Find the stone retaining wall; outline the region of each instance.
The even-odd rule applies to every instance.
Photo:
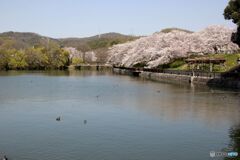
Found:
[[[111,70],[112,68],[112,66],[102,65],[78,65],[80,66],[75,66],[73,67],[77,70],[94,70],[92,71],[97,70],[101,70],[102,71],[107,70]]]
[[[147,79],[162,82],[180,84],[185,84],[204,85],[216,87],[222,87],[236,89],[240,89],[240,81],[238,80],[229,79],[217,78],[200,77],[183,75],[171,74],[162,73],[144,72],[144,71],[140,73],[139,76],[145,79]],[[120,69],[114,68],[113,71],[114,73],[128,75],[132,75],[132,72],[128,70],[124,69]]]

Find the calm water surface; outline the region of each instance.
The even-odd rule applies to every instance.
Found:
[[[177,160],[206,160],[211,159],[208,152],[229,149],[233,142],[229,135],[232,130],[237,130],[240,123],[240,94],[236,92],[199,88],[152,82],[126,76],[111,75],[111,73],[85,72],[76,71],[68,72],[0,72],[0,156],[6,154],[10,159],[17,160],[64,160],[68,159],[75,160]],[[60,122],[55,121],[58,116],[62,118]]]

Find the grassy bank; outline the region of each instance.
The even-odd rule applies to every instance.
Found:
[[[236,54],[210,54],[202,56],[194,56],[190,58],[222,58],[226,60],[225,64],[223,65],[214,65],[213,70],[215,72],[224,72],[229,70],[235,66],[237,65],[237,59],[240,58],[240,53]],[[189,69],[187,63],[186,64],[185,59],[181,58],[183,59],[177,59],[170,63],[165,65],[159,66],[159,68],[169,69],[178,70],[187,70]],[[204,69],[205,71],[209,71],[209,67],[207,66],[205,66]]]

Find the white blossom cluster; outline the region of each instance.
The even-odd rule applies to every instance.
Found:
[[[72,60],[74,58],[78,58],[83,59],[87,62],[91,62],[90,63],[98,61],[97,60],[97,59],[96,55],[94,51],[89,51],[84,53],[80,51],[79,52],[76,48],[70,47],[65,47],[64,49],[70,53],[69,56],[70,60]]]
[[[130,67],[136,64],[141,63],[147,64],[147,67],[151,68],[155,67],[159,65],[168,63],[175,59],[179,58],[183,58],[193,54],[207,54],[209,53],[213,54],[220,53],[228,53],[230,54],[238,51],[239,47],[235,44],[231,42],[231,36],[234,30],[228,28],[223,26],[211,26],[199,32],[192,33],[184,31],[178,30],[174,30],[167,33],[159,32],[147,37],[143,37],[137,40],[123,44],[116,45],[109,49],[108,54],[109,54],[108,63],[120,66]]]
[[[82,58],[83,56],[83,52],[79,51],[75,48],[71,47],[66,47],[63,49],[69,52],[69,57],[70,59],[77,58]]]
[[[87,51],[89,52],[85,52],[85,61],[88,62],[96,62],[97,60],[97,59],[96,55],[94,51]]]

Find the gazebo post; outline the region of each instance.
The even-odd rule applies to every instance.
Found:
[[[237,60],[237,64],[240,64],[240,56]]]
[[[213,63],[210,62],[210,72],[213,72]]]

